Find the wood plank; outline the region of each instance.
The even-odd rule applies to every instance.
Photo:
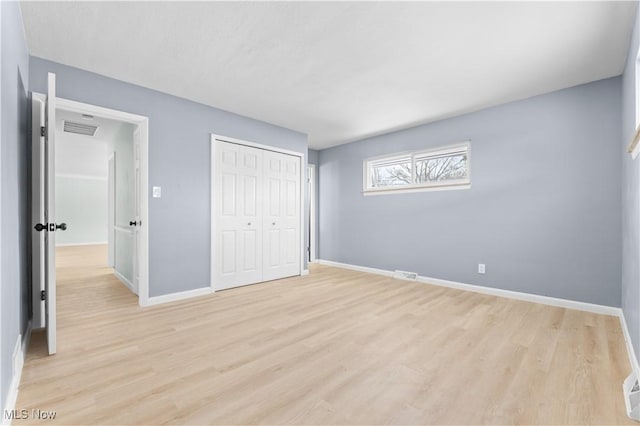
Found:
[[[625,416],[621,382],[630,370],[618,318],[507,299],[312,264],[310,274],[221,292],[209,296],[141,309],[135,296],[106,268],[107,246],[58,248],[58,355],[47,357],[43,333],[34,333],[24,369],[16,408],[55,410],[57,417],[45,423],[76,424],[532,424],[634,424]],[[31,418],[14,423],[39,423]]]

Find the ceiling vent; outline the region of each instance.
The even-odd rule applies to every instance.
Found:
[[[90,124],[80,123],[64,120],[64,126],[63,128],[64,132],[79,134],[89,136],[94,136],[99,126]]]

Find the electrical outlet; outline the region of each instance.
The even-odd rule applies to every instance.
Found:
[[[154,186],[152,191],[153,197],[154,198],[161,198],[162,192],[161,187],[157,186]]]
[[[481,263],[479,263],[478,266],[478,273],[483,274],[485,274],[485,264]]]

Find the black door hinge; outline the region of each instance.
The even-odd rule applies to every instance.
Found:
[[[46,130],[44,126],[43,125],[40,129],[40,133],[43,138],[45,136],[45,132]]]
[[[42,301],[45,301],[46,299],[46,292],[45,290],[41,290],[40,295]]]

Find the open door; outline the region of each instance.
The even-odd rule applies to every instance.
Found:
[[[139,253],[141,246],[140,238],[141,236],[140,228],[142,227],[140,199],[140,182],[141,176],[140,172],[141,156],[140,148],[141,134],[139,126],[137,126],[134,132],[133,143],[134,165],[134,218],[130,225],[133,225],[133,285],[135,290],[135,294],[139,295],[140,290],[139,285],[140,280]]]
[[[47,95],[44,108],[44,127],[41,127],[41,134],[45,138],[38,146],[38,179],[34,179],[34,190],[38,190],[39,205],[37,209],[40,221],[33,228],[41,234],[37,239],[38,243],[37,248],[34,244],[34,253],[38,249],[40,265],[38,269],[42,272],[40,278],[43,283],[40,296],[44,303],[44,323],[46,330],[48,353],[51,355],[56,353],[56,278],[55,245],[55,231],[60,230],[66,230],[66,224],[56,224],[55,219],[55,112],[56,108],[55,81],[55,74],[49,72]]]
[[[50,355],[56,353],[56,287],[55,232],[58,228],[66,229],[65,225],[58,226],[55,221],[55,105],[56,101],[55,82],[55,74],[48,72],[48,87],[45,108],[45,170],[44,174],[45,178],[45,217],[48,229],[45,235],[45,316],[48,351]]]

